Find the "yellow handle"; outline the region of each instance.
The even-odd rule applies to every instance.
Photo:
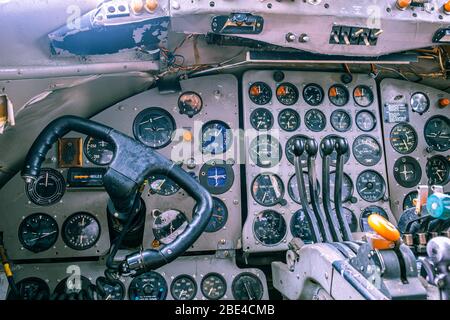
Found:
[[[373,230],[378,234],[387,240],[392,241],[398,241],[400,238],[400,233],[396,227],[382,216],[377,214],[373,214],[368,217],[368,223]]]

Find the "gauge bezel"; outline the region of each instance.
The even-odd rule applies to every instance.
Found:
[[[336,131],[341,132],[347,132],[352,128],[353,120],[352,122],[352,117],[348,111],[341,109],[336,109],[338,110],[334,110],[330,116],[330,122],[332,126]],[[335,125],[335,121],[333,121],[333,116],[337,114],[339,114],[337,113],[344,114],[348,117],[349,125],[348,127],[344,129],[340,129]]]
[[[286,106],[291,106],[297,103],[299,99],[299,91],[297,87],[293,84],[289,82],[284,82],[280,84],[279,84],[276,89],[276,97],[278,101],[282,104]],[[290,88],[294,90],[295,96],[295,101],[291,103],[287,103],[283,102],[279,95],[278,96],[278,91],[281,86],[291,87]]]
[[[323,103],[325,95],[324,92],[323,88],[318,84],[314,83],[309,83],[304,86],[302,93],[303,100],[309,105],[314,107],[318,106]],[[306,95],[306,90],[310,89],[308,88],[314,88],[319,89],[319,90],[321,97],[320,101],[312,103],[306,99],[307,93]]]
[[[294,192],[292,186],[291,188],[292,182],[293,182],[297,183],[296,178],[296,173],[294,173],[294,174],[290,176],[286,187],[288,195],[289,195],[290,199],[296,203],[301,205],[301,201],[296,199],[294,196]],[[307,171],[303,171],[303,176],[305,183],[307,198],[307,203],[311,203],[310,195],[309,190],[309,180],[308,173]],[[321,193],[321,186],[319,181],[317,178],[316,183],[318,187],[318,191],[317,196],[319,197]]]
[[[194,91],[186,91],[182,93],[181,93],[179,97],[177,102],[178,110],[181,115],[185,115],[191,118],[198,114],[202,111],[204,104],[203,100],[200,94]],[[188,95],[193,95],[200,99],[200,107],[198,110],[192,109],[196,111],[192,113],[186,112],[182,112],[182,108],[184,108],[181,101],[182,98]]]
[[[207,274],[202,278],[200,286],[203,296],[209,300],[219,300],[225,296],[228,289],[227,283],[224,277],[220,274],[215,272],[212,272]],[[224,287],[224,289],[220,296],[216,298],[212,298],[205,292],[204,287],[204,283],[209,277],[215,277],[219,279],[222,283]]]
[[[29,200],[33,203],[39,206],[49,206],[53,205],[57,203],[61,200],[65,193],[66,187],[66,183],[64,178],[62,174],[58,171],[54,169],[50,168],[42,168],[40,172],[38,177],[30,182],[25,183],[25,192]],[[40,179],[44,176],[47,171],[52,177],[57,185],[57,189],[55,193],[50,197],[43,198],[37,193],[36,189],[36,185]]]
[[[436,115],[431,117],[426,121],[423,132],[426,144],[435,150],[436,151],[441,152],[445,152],[449,150],[450,150],[450,142],[447,147],[447,148],[440,149],[442,148],[436,148],[436,144],[431,144],[430,142],[430,138],[427,137],[427,128],[431,122],[432,121],[436,119],[440,119],[442,121],[446,122],[448,127],[450,127],[450,119],[445,116],[441,115]]]
[[[380,201],[385,196],[386,192],[386,182],[382,175],[376,171],[374,170],[368,169],[370,170],[365,170],[360,173],[359,174],[355,182],[356,190],[359,196],[365,201],[370,203],[374,203]],[[380,194],[376,199],[372,200],[367,199],[366,197],[362,195],[359,188],[358,187],[358,181],[362,175],[369,172],[381,178],[382,183],[383,181],[382,190]]]
[[[30,215],[29,215],[22,220],[19,226],[18,231],[18,237],[20,244],[21,242],[22,247],[34,253],[37,253],[44,252],[52,248],[58,240],[60,231],[59,228],[57,221],[51,216],[49,214],[43,213],[34,213]],[[56,228],[54,231],[56,231],[56,237],[52,240],[50,245],[46,246],[45,249],[41,249],[37,250],[32,248],[35,246],[30,246],[26,244],[23,238],[23,233],[25,226],[25,225],[29,220],[39,216],[42,216],[49,220],[52,224],[54,224]]]
[[[353,142],[352,147],[352,153],[357,162],[366,167],[372,167],[376,165],[380,162],[383,157],[383,151],[382,147],[380,143],[376,138],[372,136],[367,134],[363,134],[356,137]],[[356,154],[355,150],[355,146],[357,141],[363,138],[369,138],[371,139],[377,144],[379,152],[379,157],[376,162],[372,163],[368,163],[363,159]]]
[[[405,154],[403,155],[409,154],[415,151],[417,147],[418,143],[418,135],[416,131],[410,124],[403,122],[396,124],[391,130],[389,138],[390,142],[391,145],[394,150],[400,154]],[[400,127],[404,127],[407,128],[412,131],[415,139],[415,140],[414,144],[410,150],[409,148],[406,152],[402,152],[397,148],[399,147],[395,147],[393,141],[393,131]]]
[[[414,194],[416,194],[416,199],[418,195],[418,191],[412,191],[410,192],[404,196],[404,198],[402,204],[403,211],[405,211],[410,208],[415,207],[413,203],[412,206],[408,208],[406,208],[406,202],[408,198]]]
[[[199,172],[199,181],[201,185],[207,189],[210,193],[214,195],[218,195],[222,194],[226,192],[233,186],[235,177],[234,171],[232,165],[224,162],[220,162],[213,160],[214,161],[209,161],[204,164],[201,168]],[[226,180],[224,185],[219,187],[213,187],[208,184],[208,175],[207,173],[209,169],[215,167],[219,167],[224,168],[227,176]]]
[[[361,213],[359,219],[359,227],[362,233],[363,232],[370,232],[370,230],[365,229],[363,219],[367,219],[369,217],[364,217],[364,214],[369,210],[372,208],[374,208],[378,211],[371,213],[374,214],[378,214],[385,218],[385,219],[389,221],[389,217],[387,213],[384,209],[379,206],[375,205],[373,205],[366,207]]]
[[[281,161],[283,156],[283,148],[279,140],[273,136],[269,134],[262,134],[257,136],[250,142],[249,149],[249,157],[252,162],[258,167],[267,169],[270,168],[277,166]],[[256,154],[256,159],[253,158],[254,154],[252,151],[252,147],[256,147],[265,143],[272,145],[274,144],[275,141],[277,143],[278,151],[278,158],[276,159],[272,157],[269,165],[264,165],[260,162],[260,158],[258,154]],[[264,139],[267,141],[262,141],[262,139]],[[275,161],[277,162],[272,161],[273,160],[277,160]]]
[[[254,201],[258,203],[260,205],[266,207],[271,207],[275,206],[284,200],[285,190],[284,182],[283,181],[277,174],[269,172],[265,172],[258,174],[252,181],[252,182],[250,186],[251,195],[252,195]],[[260,176],[274,176],[276,180],[280,183],[281,189],[281,195],[279,199],[275,199],[277,200],[275,203],[271,204],[265,204],[259,200],[257,198],[253,191],[255,183]]]
[[[110,164],[114,159],[115,155],[115,149],[113,144],[111,144],[113,148],[112,153],[112,159],[106,162],[99,160],[101,161],[97,161],[92,158],[88,151],[88,145],[90,142],[88,141],[95,140],[101,143],[101,141],[105,142],[109,144],[109,142],[99,139],[96,138],[91,136],[87,136],[84,141],[83,146],[83,151],[87,159],[92,163],[96,165],[102,166],[106,166]],[[104,150],[106,149],[101,149]]]
[[[251,112],[249,120],[251,125],[255,130],[260,131],[267,131],[273,128],[274,122],[274,118],[272,112],[266,108],[262,107],[254,109],[252,112]],[[256,127],[253,120],[256,115],[257,112],[263,112],[270,117],[267,119],[269,122],[264,123],[267,124],[267,128],[265,128],[261,129]]]
[[[155,174],[148,177],[149,192],[155,194],[162,196],[171,196],[179,192],[181,188],[178,184],[176,184],[173,180],[168,177],[163,175],[164,174]],[[166,194],[156,190],[152,188],[152,183],[158,180],[162,180],[160,179],[165,179],[171,183],[176,186],[176,191]]]
[[[401,186],[405,188],[411,188],[419,184],[422,177],[422,170],[420,164],[417,160],[412,157],[408,156],[402,156],[395,161],[393,168],[394,177],[397,183]],[[411,181],[406,181],[402,180],[400,175],[402,171],[396,170],[401,165],[405,163],[408,163],[414,166],[414,172],[415,180]]]
[[[324,130],[326,128],[327,124],[327,119],[325,115],[321,110],[317,109],[309,109],[305,114],[304,119],[305,125],[310,131],[315,132],[320,132]],[[308,120],[308,115],[314,112],[317,112],[323,120],[323,126],[319,129],[313,128],[310,124]]]
[[[442,155],[436,155],[430,158],[429,158],[426,164],[426,173],[427,177],[431,183],[432,184],[442,185],[443,186],[450,182],[450,157],[448,158]],[[445,166],[447,171],[447,175],[445,179],[442,181],[437,181],[431,180],[430,175],[430,162],[436,159],[438,159],[438,160],[443,162]]]
[[[375,96],[373,91],[372,88],[366,85],[358,85],[354,88],[352,96],[355,103],[357,105],[364,108],[371,106],[374,102],[375,100]],[[372,97],[369,104],[365,105],[358,103],[358,102],[355,96],[355,92],[358,88],[362,88],[366,89],[370,92]]]
[[[264,287],[262,282],[260,278],[256,275],[250,272],[243,272],[239,274],[233,279],[233,280],[231,288],[232,288],[232,294],[235,300],[239,301],[243,301],[247,299],[239,299],[236,295],[236,287],[237,283],[242,277],[246,276],[256,280],[258,285],[261,289],[259,297],[256,297],[256,301],[261,300],[264,295]]]
[[[358,112],[357,111],[355,118],[355,122],[358,129],[364,132],[370,132],[374,130],[376,128],[377,124],[377,119],[376,117],[371,111],[367,110],[362,110]],[[373,125],[370,129],[366,130],[359,126],[358,121],[358,116],[359,118],[360,114],[363,114],[364,113],[370,114],[373,120]]]
[[[229,213],[228,208],[225,203],[225,202],[220,199],[216,197],[212,197],[213,199],[213,215],[215,211],[215,204],[218,203],[219,203],[221,207],[225,209],[224,222],[220,224],[220,227],[215,229],[208,229],[213,218],[212,216],[205,230],[206,233],[214,233],[218,232],[223,229],[226,225],[228,221]]]
[[[291,108],[284,108],[286,109],[281,110],[279,114],[278,115],[278,124],[281,129],[287,132],[293,132],[299,129],[299,128],[301,124],[301,118],[299,113],[295,110]],[[288,129],[283,125],[281,121],[281,117],[285,112],[289,112],[293,113],[295,118],[296,118],[297,124],[293,129]]]
[[[248,95],[250,100],[257,105],[265,105],[269,103],[272,100],[273,96],[272,88],[266,83],[261,81],[256,81],[258,82],[251,83],[248,90]],[[250,94],[251,88],[256,85],[259,85],[265,87],[265,89],[268,89],[269,95],[269,97],[267,101],[265,100],[262,102],[258,102],[254,100],[254,96]]]
[[[22,292],[23,290],[23,285],[26,284],[32,283],[37,284],[40,288],[41,289],[38,294],[41,294],[43,291],[43,295],[42,300],[47,300],[50,296],[50,289],[46,281],[40,278],[36,277],[28,277],[21,280],[16,283],[16,286],[21,293],[21,297],[15,297],[13,293],[10,289],[7,295],[6,300],[19,300],[17,299],[28,301],[37,301],[33,299],[24,299]]]
[[[288,227],[285,219],[284,216],[277,211],[273,209],[267,209],[260,212],[256,215],[254,217],[252,224],[252,229],[254,237],[260,244],[266,247],[274,247],[278,245],[283,242],[283,240],[287,238],[288,232]],[[284,233],[277,243],[269,244],[261,240],[255,230],[255,227],[256,219],[260,216],[264,215],[265,213],[276,214],[280,219],[283,223],[284,231]]]
[[[286,142],[284,146],[285,151],[284,149],[286,159],[287,159],[290,164],[294,165],[294,160],[295,156],[292,157],[292,159],[289,155],[288,156],[289,152],[288,144],[295,139],[299,139],[298,138],[306,140],[308,137],[306,135],[298,134],[297,135],[291,136]],[[307,155],[305,151],[301,157],[302,164],[307,165]]]
[[[177,126],[175,120],[171,114],[166,110],[160,107],[150,107],[145,109],[138,113],[133,121],[133,125],[132,126],[135,139],[149,147],[153,149],[161,149],[169,145],[173,140],[175,131],[177,130]],[[154,146],[149,142],[142,138],[141,134],[139,132],[139,123],[141,119],[152,112],[158,112],[167,119],[168,119],[172,126],[169,139],[161,145]]]
[[[155,271],[149,271],[147,272],[142,274],[134,278],[130,283],[128,287],[128,297],[130,300],[137,301],[132,299],[132,290],[137,281],[144,277],[150,278],[151,277],[156,278],[163,283],[164,289],[162,298],[157,300],[160,301],[164,300],[168,297],[167,296],[169,290],[167,282],[165,278],[159,273]]]
[[[76,212],[67,217],[62,226],[61,231],[61,236],[65,245],[70,248],[77,251],[84,251],[89,249],[95,246],[98,242],[101,236],[102,230],[99,220],[92,214],[87,212],[79,211],[81,212]],[[78,246],[74,245],[68,240],[66,232],[66,229],[71,220],[78,216],[80,216],[83,215],[87,216],[91,219],[97,224],[98,228],[98,232],[95,240],[90,244],[86,246]]]
[[[421,115],[428,111],[430,107],[430,100],[429,96],[425,93],[420,91],[416,91],[418,92],[415,92],[411,95],[409,103],[410,103],[411,109],[412,111]],[[419,94],[422,94],[426,99],[427,104],[424,110],[422,111],[417,111],[417,110],[413,108],[412,103],[413,97]]]
[[[349,91],[347,87],[341,84],[337,83],[330,86],[330,87],[328,90],[328,98],[331,103],[335,106],[338,107],[342,107],[348,104],[348,103],[350,99],[350,95]],[[336,98],[332,98],[330,95],[330,89],[337,87],[343,89],[344,89],[346,95],[346,99],[345,103],[341,104],[336,103],[334,100]]]
[[[232,147],[233,143],[233,134],[231,129],[229,125],[223,121],[219,120],[212,120],[203,124],[201,129],[200,136],[200,147],[202,154],[212,155],[216,155],[225,154]],[[224,144],[225,148],[221,150],[212,152],[207,151],[203,145],[204,143],[203,137],[208,127],[215,124],[223,126],[226,130]]]
[[[171,283],[170,288],[170,292],[173,299],[179,301],[188,301],[193,300],[196,296],[198,292],[198,288],[197,283],[193,277],[189,275],[185,274],[180,274],[182,275],[178,275]],[[190,281],[194,286],[194,292],[190,298],[188,299],[178,299],[178,297],[174,294],[174,290],[175,290],[174,286],[177,282],[178,281],[182,279],[186,279]]]
[[[292,235],[294,237],[300,238],[305,244],[308,244],[313,243],[312,236],[312,234],[310,224],[303,209],[300,208],[300,209],[295,212],[292,216],[289,224],[289,228]],[[303,214],[305,218],[301,221],[306,223],[307,225],[310,238],[300,237],[300,235],[294,229],[298,221],[297,220],[299,216],[299,215]]]

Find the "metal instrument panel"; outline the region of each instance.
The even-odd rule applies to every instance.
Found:
[[[245,252],[283,251],[287,249],[287,245],[293,236],[290,227],[291,220],[295,212],[301,209],[301,205],[293,201],[287,191],[290,178],[295,174],[295,167],[286,159],[285,148],[286,142],[293,136],[300,134],[316,139],[317,143],[330,134],[335,134],[347,138],[350,150],[356,137],[363,135],[370,135],[377,141],[381,149],[381,158],[377,164],[369,167],[362,165],[356,160],[352,150],[349,160],[344,166],[344,172],[352,179],[354,187],[353,195],[356,199],[356,203],[344,202],[343,206],[353,211],[357,220],[364,209],[371,206],[379,206],[386,211],[391,221],[396,222],[390,212],[388,202],[384,198],[374,202],[368,202],[362,199],[356,189],[356,181],[359,174],[366,170],[372,170],[378,172],[386,182],[385,197],[389,195],[382,134],[376,83],[369,75],[353,74],[353,81],[346,86],[340,80],[342,74],[336,73],[312,72],[300,72],[288,71],[284,72],[285,78],[280,82],[276,82],[273,77],[275,71],[247,71],[243,77],[243,103],[244,127],[246,132],[245,149],[248,152],[252,138],[259,134],[251,127],[250,118],[254,110],[263,107],[271,112],[274,120],[272,129],[267,132],[274,136],[280,142],[282,149],[282,156],[279,164],[271,168],[259,168],[247,155],[246,166],[246,183],[248,210],[247,218],[244,224],[242,236],[243,240],[243,248]],[[267,172],[276,173],[281,179],[285,188],[284,197],[286,205],[277,204],[268,208],[256,202],[252,196],[252,182],[257,175]],[[256,215],[267,209],[276,211],[281,214],[287,227],[287,232],[280,242],[269,246],[261,244],[257,239],[253,230],[253,225]],[[294,84],[298,89],[300,98],[295,104],[288,106],[281,104],[275,96],[276,89],[281,82]],[[288,108],[296,110],[300,116],[301,122],[299,129],[292,132],[281,130],[277,120],[280,112]],[[257,105],[249,97],[249,89],[255,82],[264,82],[270,87],[273,94],[269,102],[265,105]],[[305,125],[305,114],[312,109],[318,109],[325,115],[326,123],[324,130],[317,132],[309,130]],[[345,86],[350,94],[350,99],[344,106],[338,107],[331,103],[328,97],[328,89],[335,84],[340,84]],[[337,110],[346,110],[351,117],[353,123],[347,132],[338,132],[330,123],[331,114]],[[302,96],[303,88],[312,83],[323,87],[324,95],[323,101],[316,106],[312,106],[306,103]],[[353,90],[360,85],[365,85],[373,91],[373,102],[367,107],[358,106],[352,98]],[[376,121],[375,128],[369,132],[362,131],[355,123],[355,115],[362,110],[371,112],[375,117]],[[320,153],[316,160],[316,168],[319,184],[322,185],[321,168],[322,164]]]
[[[450,95],[446,92],[442,91],[423,85],[401,80],[389,79],[384,79],[380,85],[380,93],[382,98],[381,107],[385,108],[386,104],[391,104],[393,103],[406,105],[409,119],[400,123],[406,123],[412,126],[417,134],[417,144],[413,151],[406,154],[402,154],[396,151],[391,145],[390,134],[392,130],[399,123],[383,121],[384,138],[386,149],[386,158],[388,166],[388,179],[390,192],[390,201],[393,214],[398,218],[403,212],[403,202],[408,194],[416,190],[417,185],[428,185],[427,168],[427,160],[434,156],[443,156],[449,161],[449,150],[445,151],[434,150],[430,152],[427,149],[428,145],[425,139],[425,126],[428,120],[433,117],[438,115],[450,119],[450,110],[448,106],[444,108],[439,108],[439,99],[449,99]],[[398,183],[394,176],[394,163],[403,156],[409,156],[416,160],[421,169],[421,176],[420,181],[413,186],[409,187],[405,187]],[[411,106],[411,97],[417,93],[421,93],[428,97],[429,106],[427,110],[421,114],[417,112],[413,112]],[[448,180],[443,187],[445,192],[450,191],[450,185]]]

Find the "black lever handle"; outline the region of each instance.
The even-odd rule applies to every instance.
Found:
[[[308,155],[308,169],[309,189],[312,208],[318,222],[318,225],[322,235],[324,242],[332,242],[333,240],[327,220],[324,214],[321,209],[320,205],[319,196],[319,189],[317,181],[317,175],[316,171],[315,162],[318,151],[318,146],[316,140],[311,138],[306,140],[305,149]]]
[[[312,239],[314,243],[323,242],[322,236],[318,226],[318,222],[314,213],[309,206],[307,199],[306,187],[303,175],[303,167],[302,163],[301,158],[305,150],[305,142],[301,138],[294,140],[293,146],[294,162],[297,182],[299,194],[300,201],[304,212],[308,221],[311,232]]]
[[[335,149],[334,138],[324,138],[321,143],[321,149],[323,157],[322,160],[322,188],[323,206],[326,218],[327,217],[333,239],[333,241],[338,242],[342,242],[343,240],[340,229],[338,220],[336,216],[333,212],[331,205],[330,186],[330,171],[331,155]]]
[[[335,148],[337,155],[336,168],[335,179],[334,198],[335,210],[340,226],[344,241],[351,241],[353,240],[351,231],[344,213],[342,205],[342,189],[344,169],[345,155],[349,151],[349,146],[347,140],[341,137],[337,137],[335,140]]]

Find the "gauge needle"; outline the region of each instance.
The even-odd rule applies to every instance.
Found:
[[[51,231],[53,232],[45,233],[41,234],[40,236],[32,239],[29,240],[31,241],[37,241],[47,237],[57,232],[55,231]]]
[[[46,172],[45,177],[45,187],[49,186],[48,185],[48,179],[49,175],[48,172]]]

